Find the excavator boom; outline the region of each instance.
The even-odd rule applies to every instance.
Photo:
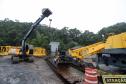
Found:
[[[27,55],[26,52],[27,52],[29,48],[27,44],[26,46],[26,42],[28,38],[32,32],[37,26],[37,24],[38,26],[40,22],[46,17],[47,17],[53,13],[47,8],[44,8],[42,11],[42,15],[33,23],[30,29],[26,34],[22,40],[21,49],[21,54],[19,55],[14,55],[11,57],[12,63],[18,63],[19,61],[20,60],[24,60],[22,61],[28,60],[33,61],[33,58],[32,57]],[[19,58],[20,58],[21,59],[19,59]]]

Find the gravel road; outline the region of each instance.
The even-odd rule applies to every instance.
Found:
[[[0,84],[64,84],[61,81],[50,68],[42,58],[35,58],[35,62],[33,63],[27,63],[23,62],[18,64],[11,64],[10,57],[11,56],[3,56],[5,57],[0,57]]]

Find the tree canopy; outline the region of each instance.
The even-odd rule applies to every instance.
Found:
[[[95,43],[101,41],[102,41],[108,37],[110,33],[117,34],[122,32],[126,32],[126,23],[122,22],[111,26],[102,28],[97,34],[94,33],[87,30],[83,31],[85,32],[80,32],[80,30],[78,30],[78,28],[69,29],[69,27],[65,27],[61,29],[53,28],[52,27],[50,28],[46,25],[38,25],[38,26],[32,33],[29,38],[27,42],[36,46],[47,48],[49,47],[48,44],[52,41],[56,41],[60,42],[60,48],[62,49],[66,49],[71,48],[75,46],[83,46]],[[18,20],[12,21],[7,18],[3,20],[0,20],[0,45],[21,45],[21,41],[24,36],[27,32],[32,24],[33,23],[23,22],[19,22]]]

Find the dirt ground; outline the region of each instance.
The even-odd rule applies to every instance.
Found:
[[[18,64],[11,64],[10,57],[11,56],[3,56],[5,57],[0,57],[0,84],[64,84],[61,81],[50,68],[42,58],[35,58],[35,62],[33,63],[27,63],[23,62]]]

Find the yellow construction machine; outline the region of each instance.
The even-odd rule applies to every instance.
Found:
[[[122,34],[113,35],[108,37],[105,42],[100,42],[93,44],[83,47],[82,47],[75,49],[70,49],[68,50],[69,54],[69,56],[75,60],[80,61],[82,61],[86,59],[84,58],[88,58],[87,57],[95,55],[97,58],[97,64],[105,64],[107,66],[111,66],[111,69],[113,66],[115,70],[122,70],[122,69],[126,70],[126,33],[120,33]]]
[[[98,53],[98,64],[102,63],[106,65],[107,66],[115,67],[113,68],[116,70],[122,70],[122,69],[126,70],[126,31],[125,33],[117,34],[118,35],[109,36],[106,41],[104,50],[102,52]]]
[[[90,56],[100,52],[105,48],[105,43],[101,42],[99,42],[97,43],[83,47],[82,47],[75,49],[69,49],[68,51],[70,56],[73,56],[71,57],[76,58],[82,60],[88,56]]]

